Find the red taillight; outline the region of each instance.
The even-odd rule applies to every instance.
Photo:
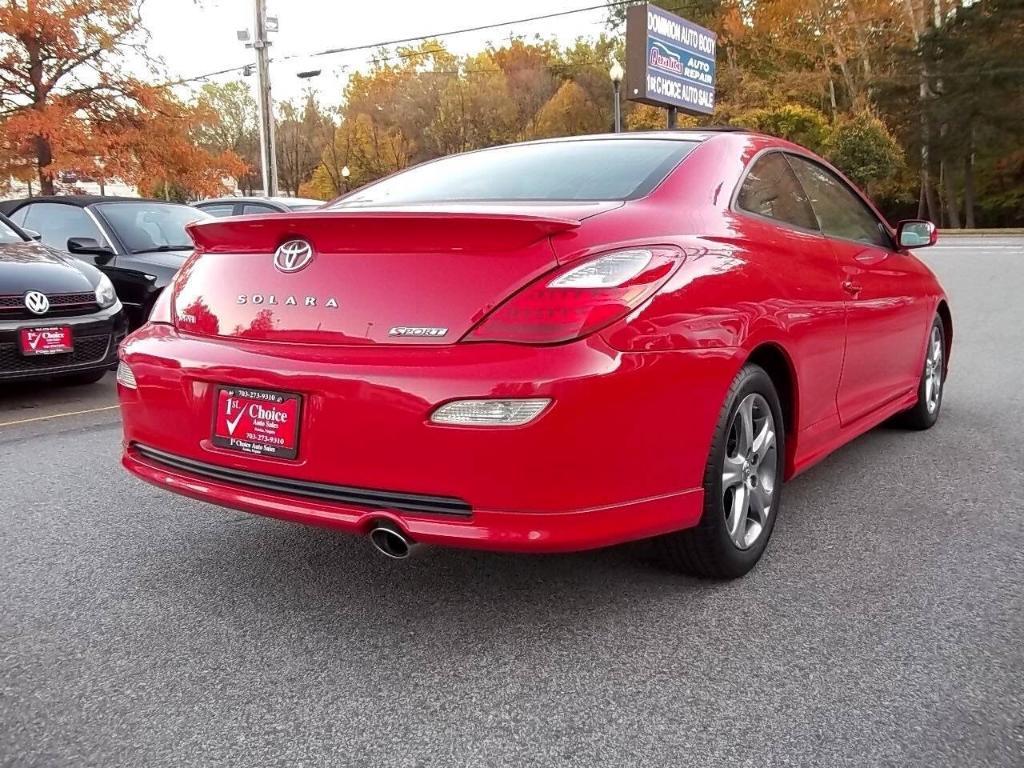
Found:
[[[547,344],[569,341],[592,333],[621,318],[652,296],[669,278],[682,262],[681,253],[672,248],[654,247],[623,250],[603,255],[561,269],[545,276],[512,296],[496,308],[465,336],[462,341],[496,341],[535,344]]]

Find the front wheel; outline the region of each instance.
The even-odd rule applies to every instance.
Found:
[[[729,579],[745,575],[759,560],[771,535],[780,506],[784,463],[784,426],[779,398],[772,380],[761,367],[749,363],[740,371],[729,390],[718,421],[704,476],[704,510],[698,527],[661,537],[655,541],[661,557],[670,567],[698,577]]]
[[[900,415],[900,423],[910,429],[923,430],[931,428],[937,421],[941,410],[946,368],[945,363],[945,338],[944,327],[940,318],[935,316],[929,334],[924,366],[918,388],[918,400],[915,406]]]

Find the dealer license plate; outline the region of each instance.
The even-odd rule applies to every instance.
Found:
[[[301,408],[301,396],[297,394],[229,386],[217,386],[212,441],[215,446],[254,455],[277,458],[294,459],[297,455]]]
[[[51,327],[25,328],[20,329],[20,349],[22,354],[28,356],[61,354],[70,353],[74,350],[72,330],[70,326],[49,326]]]

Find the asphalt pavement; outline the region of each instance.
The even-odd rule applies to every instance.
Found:
[[[929,433],[879,427],[787,486],[785,504],[766,557],[749,577],[725,585],[678,577],[651,564],[642,545],[568,556],[510,556],[431,548],[398,565],[383,559],[362,539],[223,510],[167,494],[129,477],[118,465],[120,430],[111,379],[85,388],[24,387],[0,395],[0,766],[352,765],[356,766],[1024,766],[1024,323],[1024,237],[949,237],[922,255],[938,272],[951,296],[956,336],[942,419]]]

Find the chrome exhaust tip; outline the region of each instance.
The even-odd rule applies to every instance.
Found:
[[[408,558],[415,544],[397,529],[388,526],[382,525],[371,530],[369,537],[374,548],[388,558],[399,560]]]

